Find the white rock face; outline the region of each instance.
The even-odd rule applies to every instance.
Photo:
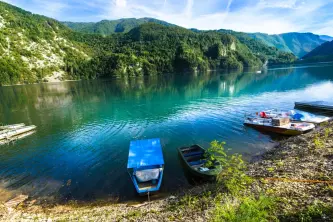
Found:
[[[230,47],[231,50],[236,51],[236,46],[235,42],[232,42],[231,46]]]
[[[90,59],[88,55],[70,41],[60,36],[55,31],[51,32],[52,38],[47,40],[37,36],[37,40],[33,41],[26,33],[28,32],[21,28],[14,26],[13,27],[7,24],[6,20],[8,15],[4,13],[0,15],[0,36],[2,36],[4,40],[0,46],[0,59],[6,57],[25,65],[26,67],[34,72],[35,69],[42,72],[48,76],[45,79],[50,82],[55,82],[60,81],[65,74],[64,70],[62,70],[65,65],[64,60],[68,51],[82,58]],[[51,73],[51,70],[56,70]]]
[[[3,17],[0,15],[0,29],[4,28],[6,23]]]

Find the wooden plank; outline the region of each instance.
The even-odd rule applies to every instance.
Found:
[[[27,199],[28,199],[28,196],[26,195],[19,195],[5,203],[4,205],[8,208],[14,208],[18,206],[19,204],[23,202]]]

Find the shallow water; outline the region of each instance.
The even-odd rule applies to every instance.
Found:
[[[295,101],[308,100],[333,100],[333,64],[313,64],[307,66],[271,68],[258,75],[251,71],[227,73],[218,72],[192,75],[186,74],[163,75],[158,77],[55,83],[20,86],[0,87],[0,122],[5,124],[24,123],[37,125],[37,132],[14,143],[0,146],[0,187],[10,190],[19,190],[35,197],[53,196],[59,199],[91,200],[110,197],[119,197],[125,201],[136,197],[135,191],[126,170],[128,151],[130,140],[149,138],[161,138],[166,166],[162,188],[162,194],[191,186],[185,176],[177,154],[177,147],[194,144],[199,144],[205,147],[213,140],[225,141],[232,152],[241,152],[247,157],[270,148],[275,144],[276,138],[243,126],[242,122],[245,113],[258,111],[269,108],[292,109]]]

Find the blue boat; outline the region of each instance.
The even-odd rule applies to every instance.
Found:
[[[160,139],[149,139],[143,140],[131,141],[129,151],[127,168],[136,190],[140,195],[144,195],[150,193],[158,191],[160,189],[163,177],[164,165],[164,161]]]

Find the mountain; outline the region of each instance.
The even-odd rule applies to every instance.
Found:
[[[134,18],[126,18],[128,19],[110,20],[104,20],[95,23],[91,22],[86,23],[82,22],[63,22],[63,24],[76,31],[86,33],[93,33],[97,34],[108,35],[116,33],[126,33],[135,28],[143,24],[150,23],[150,22],[170,27],[175,25],[157,19],[151,18],[142,18],[138,19]]]
[[[333,41],[333,37],[326,35],[320,35],[320,38],[325,41]]]
[[[305,55],[323,43],[327,41],[333,40],[333,38],[329,36],[321,35],[321,36],[310,33],[297,33],[287,33],[275,35],[270,35],[262,33],[245,33],[250,37],[254,39],[262,41],[265,44],[271,47],[274,47],[280,50],[285,52],[292,53],[299,58],[303,57]],[[130,19],[109,20],[105,20],[95,23],[86,23],[64,22],[62,23],[70,28],[76,31],[87,33],[95,33],[104,35],[108,35],[116,33],[125,33],[138,26],[149,22],[159,24],[166,26],[176,26],[166,22],[151,18],[140,18],[142,19],[128,18]],[[232,30],[218,30],[221,32],[228,32]],[[190,29],[195,32],[200,32],[200,30],[196,29]]]
[[[303,57],[303,60],[314,62],[319,61],[333,61],[333,41],[329,42],[326,42],[324,43],[320,46],[316,48],[312,51]]]
[[[291,52],[299,58],[303,57],[305,55],[310,52],[314,49],[322,44],[327,41],[322,39],[319,35],[317,35],[310,33],[298,33],[292,32],[294,33],[287,33],[275,35],[271,35],[260,33],[248,33],[249,36],[255,39],[261,40],[262,41],[266,44],[270,46],[273,46],[283,51],[287,52]]]
[[[269,65],[270,64],[277,64],[290,63],[296,61],[297,58],[291,53],[282,51],[273,46],[268,46],[270,45],[266,44],[261,40],[253,38],[247,33],[233,31],[231,30],[227,30],[222,29],[217,32],[230,34],[236,37],[239,41],[245,45],[254,53],[259,57],[260,57],[262,61],[267,61]],[[194,30],[192,31],[199,32],[199,30],[198,30]]]
[[[289,63],[294,61],[294,56],[290,53],[283,53],[272,47],[268,47],[256,40],[249,38],[245,40],[232,34],[214,31],[204,32],[196,32],[176,26],[163,23],[147,22],[132,29],[128,32],[106,35],[95,33],[85,33],[73,31],[62,23],[44,16],[36,15],[0,1],[0,85],[23,83],[34,83],[44,81],[91,79],[109,77],[116,77],[121,78],[131,76],[156,75],[160,73],[205,71],[213,69],[240,69],[244,67],[260,67],[267,59],[271,63]]]
[[[65,72],[64,68],[67,58],[74,56],[83,59],[89,59],[89,50],[85,49],[82,45],[72,41],[68,41],[66,34],[72,31],[57,21],[43,16],[36,15],[5,3],[0,2],[0,84],[29,83],[44,80],[49,81],[46,79],[53,80],[57,77],[65,76]]]

